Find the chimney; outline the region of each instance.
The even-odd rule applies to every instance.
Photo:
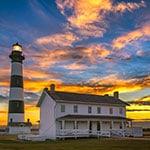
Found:
[[[29,117],[27,120],[28,124],[30,121]]]
[[[50,92],[55,92],[55,84],[51,84],[50,87]]]
[[[48,91],[48,90],[47,86],[45,89],[44,87],[44,91]]]
[[[116,99],[120,98],[119,97],[119,92],[117,91],[116,90],[113,94]]]

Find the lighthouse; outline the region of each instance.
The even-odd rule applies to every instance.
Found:
[[[9,133],[15,134],[22,133],[30,132],[30,128],[31,124],[28,119],[28,122],[24,122],[24,93],[23,74],[23,61],[25,58],[22,52],[22,47],[20,44],[16,43],[12,45],[12,50],[10,55],[9,56],[11,60],[11,69],[10,88],[9,98],[8,117],[8,127]]]

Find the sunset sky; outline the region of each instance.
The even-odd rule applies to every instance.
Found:
[[[89,93],[102,95],[107,93],[111,95],[115,91],[119,91],[121,99],[125,101],[132,101],[132,105],[127,108],[127,117],[140,120],[150,120],[150,0],[0,0],[0,125],[6,124],[7,118],[7,108],[9,93],[10,69],[10,61],[9,56],[12,44],[18,42],[23,46],[23,52],[26,58],[24,62],[24,80],[26,111],[26,119],[29,117],[34,124],[39,118],[39,109],[35,107],[39,97],[44,87],[48,87],[52,83],[56,83],[56,89],[60,91],[67,91],[83,93]]]

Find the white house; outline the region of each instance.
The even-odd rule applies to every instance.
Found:
[[[99,95],[85,94],[81,94],[65,92],[61,92],[55,91],[55,85],[51,85],[50,92],[47,87],[44,89],[42,94],[38,102],[37,106],[40,107],[40,125],[39,134],[48,138],[48,139],[52,139],[70,137],[78,137],[101,136],[105,136],[109,137],[112,136],[125,136],[125,131],[127,124],[128,120],[126,117],[126,106],[129,105],[118,98],[119,94],[118,92],[114,92],[114,96],[110,96],[106,95],[103,96]]]

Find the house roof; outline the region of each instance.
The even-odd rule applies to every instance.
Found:
[[[109,119],[124,120],[132,120],[130,119],[125,117],[117,116],[109,116],[95,115],[67,115],[57,118],[57,120],[70,119],[102,119],[106,120]]]
[[[112,96],[104,96],[100,95],[86,94],[73,93],[67,92],[61,92],[53,91],[55,92],[47,91],[48,95],[54,99],[55,101],[76,102],[88,103],[109,104],[127,105],[129,105],[129,104],[123,101]]]

